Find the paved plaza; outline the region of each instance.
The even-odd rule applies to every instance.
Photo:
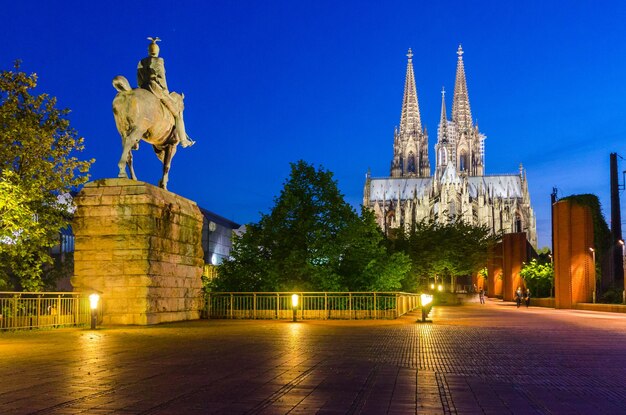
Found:
[[[207,320],[147,327],[87,329],[64,329],[27,332],[0,333],[0,414],[208,414],[416,414],[626,414],[626,314],[515,307],[509,303],[489,302],[485,306],[435,307],[431,323],[416,323],[417,313],[392,321],[243,321]]]

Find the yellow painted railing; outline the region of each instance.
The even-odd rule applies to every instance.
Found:
[[[90,308],[88,296],[82,293],[66,292],[0,292],[0,330],[24,329],[50,327],[90,324]]]
[[[292,298],[295,293],[298,297],[298,304],[294,311],[298,319],[310,319],[314,320],[327,319],[394,319],[419,307],[419,295],[400,292],[216,292],[207,295],[206,308],[208,317],[215,319],[293,319],[294,313]]]

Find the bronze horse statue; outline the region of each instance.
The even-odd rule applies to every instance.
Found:
[[[132,180],[137,180],[133,167],[132,158],[132,150],[137,150],[142,139],[151,144],[157,156],[163,164],[163,174],[158,186],[167,190],[168,176],[172,159],[176,151],[179,141],[175,133],[175,118],[157,96],[145,89],[140,88],[132,89],[127,79],[122,76],[116,76],[113,80],[113,86],[118,92],[112,103],[116,127],[122,138],[123,150],[118,165],[119,169],[118,178],[127,178],[126,165],[129,169]],[[183,110],[183,96],[174,92],[170,94]]]

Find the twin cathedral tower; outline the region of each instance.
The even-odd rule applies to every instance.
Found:
[[[389,177],[372,178],[368,172],[364,189],[364,204],[375,212],[379,224],[386,233],[392,228],[409,229],[411,224],[424,220],[431,220],[443,223],[459,219],[471,224],[488,226],[494,233],[526,232],[529,243],[536,247],[537,242],[535,217],[530,202],[526,174],[521,166],[518,174],[485,175],[485,135],[481,133],[472,119],[463,58],[463,50],[459,45],[456,75],[453,97],[451,120],[447,118],[444,89],[442,92],[441,116],[437,132],[437,142],[434,148],[436,161],[432,177],[428,148],[428,134],[422,125],[419,107],[412,60],[413,54],[409,48],[400,123],[394,133],[393,155]]]

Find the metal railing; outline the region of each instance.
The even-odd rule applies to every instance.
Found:
[[[91,314],[89,300],[85,294],[70,292],[0,292],[0,330],[27,329],[49,327],[70,326],[89,324]]]
[[[296,309],[296,318],[301,319],[317,320],[334,319],[394,319],[419,307],[419,295],[399,292],[218,292],[207,294],[206,303],[207,317],[213,319],[293,319],[292,295],[296,293],[299,297],[299,303]]]

